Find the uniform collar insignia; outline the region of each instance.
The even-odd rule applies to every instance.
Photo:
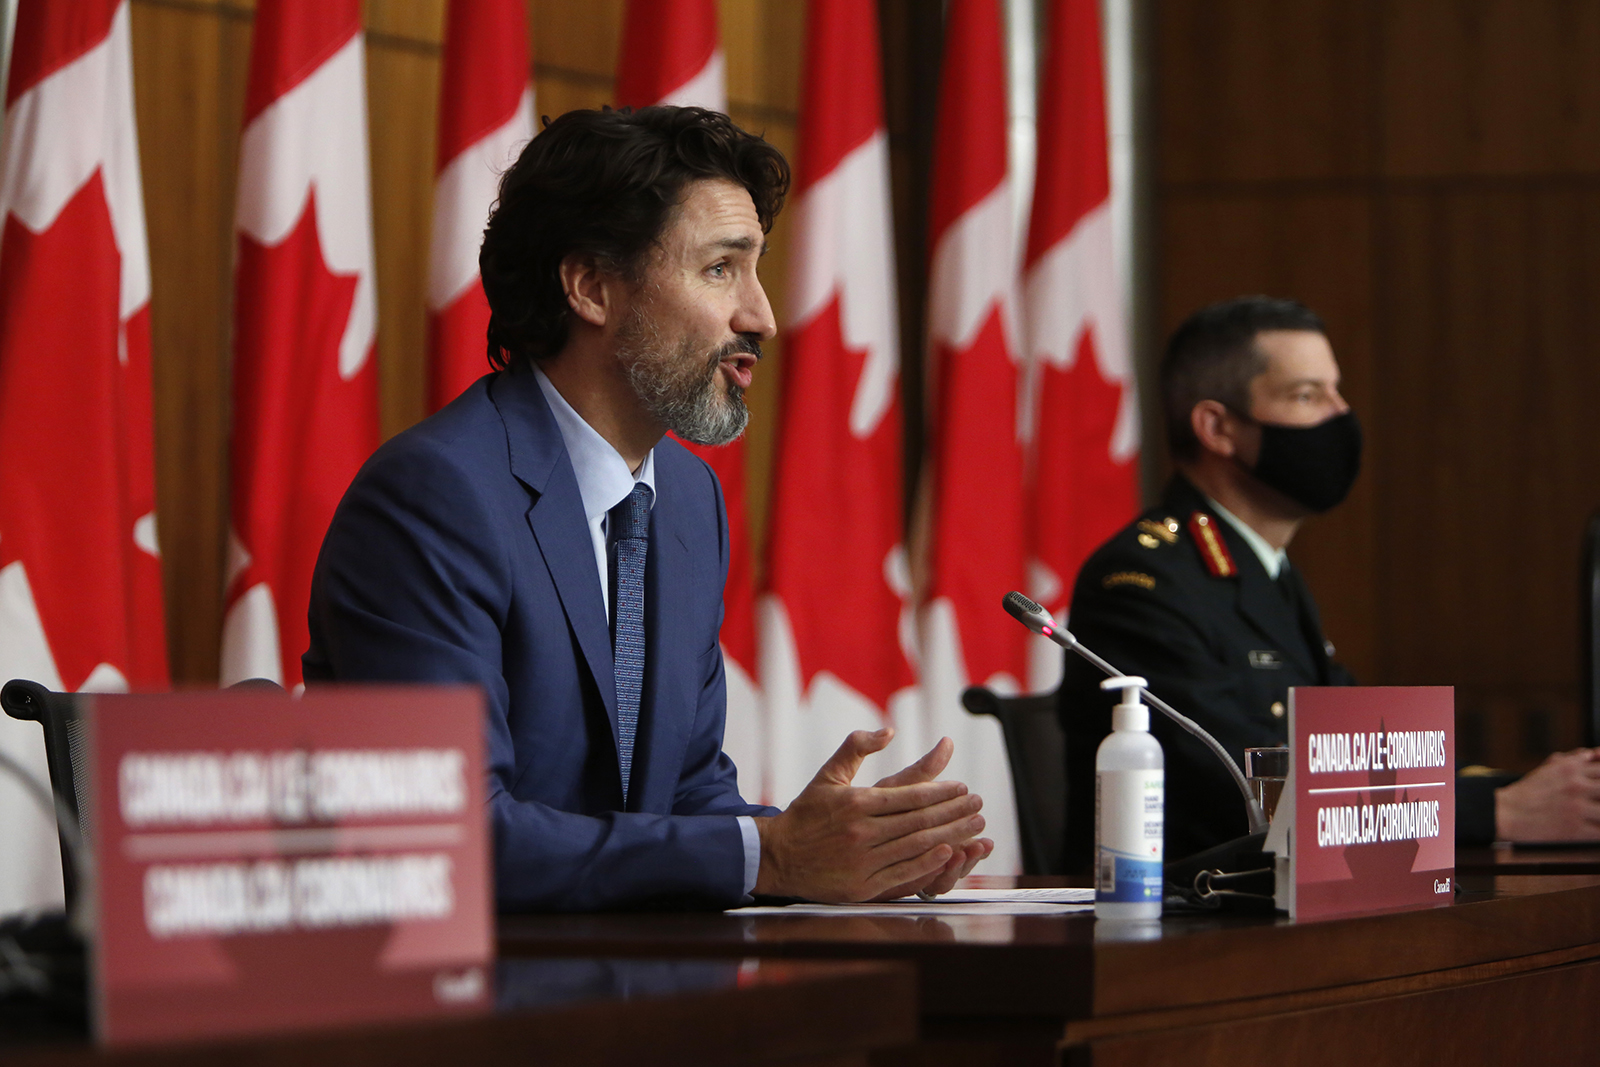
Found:
[[[1189,518],[1187,528],[1199,548],[1201,559],[1211,576],[1217,578],[1232,578],[1238,574],[1238,569],[1218,529],[1218,520],[1202,511],[1196,509]]]

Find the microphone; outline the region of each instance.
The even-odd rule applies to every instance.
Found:
[[[1036,602],[1016,591],[1005,594],[1002,605],[1007,612],[1034,633],[1046,637],[1063,648],[1073,651],[1109,676],[1122,677],[1123,673],[1080,643],[1069,631],[1058,628],[1049,612]],[[1204,744],[1229,771],[1246,804],[1251,833],[1267,830],[1268,822],[1240,768],[1224,747],[1200,725],[1177,711],[1142,686],[1140,692],[1146,701]]]

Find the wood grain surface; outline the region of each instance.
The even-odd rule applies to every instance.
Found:
[[[1168,915],[1153,930],[1097,923],[1091,914],[1007,917],[741,916],[736,913],[561,916],[501,916],[498,933],[501,955],[725,956],[743,954],[788,958],[871,958],[912,962],[918,969],[924,1016],[931,1021],[1035,1024],[1046,1020],[1062,1034],[1067,1023],[1246,1003],[1253,1014],[1284,998],[1311,995],[1339,1001],[1397,994],[1600,957],[1600,876],[1470,877],[1453,905],[1310,923],[1264,916]]]
[[[865,1067],[871,1050],[910,1044],[916,1037],[915,985],[909,968],[866,963],[731,962],[722,974],[705,975],[706,966],[684,965],[665,975],[661,964],[607,966],[604,961],[549,960],[551,974],[526,976],[532,985],[524,1002],[478,1018],[356,1027],[316,1034],[285,1035],[105,1052],[78,1038],[23,1046],[0,1040],[0,1052],[10,1067],[74,1067],[93,1064],[174,1067],[230,1062],[276,1067],[364,1064],[408,1065],[529,1062],[552,1065],[718,1065],[765,1064],[801,1067],[850,1064]]]

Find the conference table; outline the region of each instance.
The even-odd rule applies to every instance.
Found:
[[[1501,843],[1492,847],[1472,848],[1457,848],[1456,864],[1458,873],[1510,876],[1521,875],[1600,874],[1600,844],[1524,846]]]
[[[458,1064],[474,1067],[527,1063],[556,1067],[771,1065],[775,1067],[866,1067],[870,1050],[908,1045],[916,1036],[915,981],[910,967],[893,963],[793,961],[749,958],[611,959],[515,959],[497,965],[495,1009],[484,1015],[356,1026],[319,1031],[107,1050],[92,1047],[80,1030],[30,1012],[0,1010],[0,1062],[9,1067],[198,1067],[220,1063],[257,1067]]]
[[[687,913],[501,916],[499,934],[501,958],[557,956],[862,959],[909,963],[916,971],[922,1020],[916,1044],[873,1053],[879,1065],[920,1064],[1247,1064],[1590,1063],[1600,1056],[1600,874],[1464,875],[1450,904],[1309,923],[1272,915],[1174,914],[1152,924],[1098,924],[1092,915],[937,915]],[[828,1017],[818,1025],[849,1025]]]

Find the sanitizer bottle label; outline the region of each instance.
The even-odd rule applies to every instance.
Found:
[[[1099,843],[1096,873],[1096,901],[1135,903],[1162,901],[1162,854],[1164,823],[1164,773],[1160,770],[1099,771],[1096,792],[1096,839]]]

